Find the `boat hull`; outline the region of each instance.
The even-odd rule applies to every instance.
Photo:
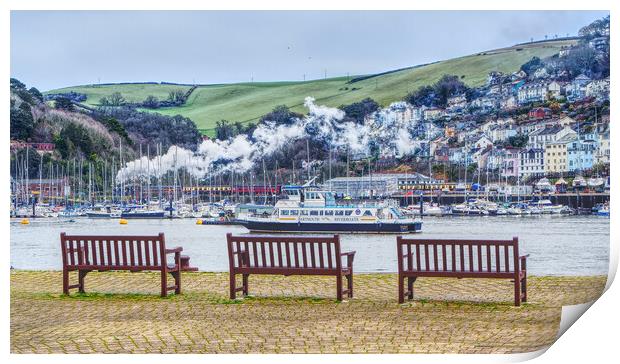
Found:
[[[95,213],[87,212],[86,214],[88,218],[95,219],[107,219],[111,218],[112,213]]]
[[[155,212],[153,213],[149,212],[141,213],[143,212],[131,213],[123,213],[121,214],[121,218],[126,219],[163,219],[165,216],[165,212],[161,211],[163,212]]]
[[[322,233],[390,233],[394,234],[413,233],[421,231],[422,222],[416,222],[400,224],[390,223],[308,223],[301,222],[297,223],[286,223],[270,221],[242,220],[237,222],[253,232],[277,232],[288,233],[293,232]]]

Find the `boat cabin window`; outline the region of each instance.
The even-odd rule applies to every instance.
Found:
[[[332,216],[334,215],[334,211],[332,210],[325,210],[324,213],[325,216]]]
[[[338,216],[342,216],[344,215],[344,211],[342,210],[337,210],[336,212],[335,210],[335,215]]]
[[[370,210],[366,210],[363,215],[364,216],[372,216],[372,214]]]
[[[351,216],[353,211],[354,210],[346,210],[345,213],[346,216]]]
[[[319,215],[319,211],[315,210],[311,210],[310,213],[311,216],[317,216]]]
[[[289,210],[281,210],[281,215],[284,216],[288,216],[289,214]]]
[[[331,206],[335,205],[335,198],[334,193],[330,192],[325,192],[324,195],[326,203],[327,206]]]
[[[306,210],[300,210],[300,215],[305,216],[307,216],[308,215],[308,211]]]
[[[396,209],[392,208],[391,207],[390,211],[396,218],[401,219],[405,218],[405,216]]]
[[[298,214],[298,210],[290,210],[290,215],[293,216],[297,216]]]

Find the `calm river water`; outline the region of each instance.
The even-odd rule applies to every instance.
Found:
[[[509,239],[518,235],[520,242],[520,253],[531,255],[528,259],[528,273],[536,275],[586,275],[607,274],[609,261],[610,218],[594,216],[546,216],[462,217],[424,218],[423,232],[412,236],[434,238],[484,238]],[[192,265],[203,271],[227,271],[228,267],[225,233],[243,234],[248,232],[244,227],[196,225],[194,219],[172,220],[130,220],[127,225],[119,225],[118,220],[95,220],[80,218],[74,222],[39,219],[32,219],[30,225],[21,225],[18,220],[11,220],[11,266],[15,268],[36,270],[61,269],[59,234],[64,231],[70,234],[112,234],[141,235],[165,233],[167,246],[182,246],[185,254],[190,255]],[[357,250],[354,267],[357,272],[393,272],[397,270],[395,240],[395,235],[350,235],[342,234],[343,251]]]

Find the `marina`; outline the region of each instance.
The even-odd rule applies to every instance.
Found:
[[[610,221],[608,217],[590,215],[586,216],[549,214],[522,216],[475,216],[423,217],[423,231],[414,237],[435,238],[511,238],[518,235],[523,250],[531,254],[528,263],[529,275],[592,275],[607,274],[609,262],[609,247]],[[62,266],[58,247],[60,232],[71,233],[139,235],[164,232],[170,244],[182,245],[186,254],[191,255],[192,263],[202,271],[223,272],[227,271],[226,233],[249,234],[248,230],[240,225],[196,225],[194,219],[146,219],[131,220],[125,225],[119,225],[118,219],[91,219],[80,217],[71,219],[54,218],[44,219],[34,219],[27,225],[20,224],[20,219],[11,219],[10,229],[11,237],[10,242],[11,266],[16,269],[43,270],[58,269]],[[383,234],[341,234],[343,249],[356,251],[356,272],[396,272],[396,260],[394,248],[395,236]]]

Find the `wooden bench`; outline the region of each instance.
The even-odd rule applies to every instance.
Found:
[[[165,238],[163,232],[156,236],[107,236],[85,235],[68,235],[63,232],[60,236],[62,253],[63,271],[63,294],[69,294],[69,289],[78,288],[80,293],[84,293],[84,277],[91,271],[102,271],[121,270],[134,272],[141,271],[161,271],[161,296],[166,297],[169,290],[174,290],[176,294],[181,294],[181,271],[196,269],[189,266],[189,257],[181,256],[182,248],[178,247],[167,249],[165,243]],[[69,275],[71,271],[78,271],[78,284],[69,285]],[[172,286],[167,286],[167,276],[170,272],[176,283]],[[170,254],[174,254],[174,264],[168,266],[166,257]]]
[[[405,239],[398,235],[397,240],[399,303],[403,303],[406,294],[409,299],[413,299],[413,284],[418,277],[490,278],[499,278],[510,279],[514,281],[514,303],[516,307],[527,300],[527,287],[526,256],[519,256],[518,238],[514,236],[513,240],[498,240],[418,239]],[[403,286],[407,277],[407,289]]]
[[[325,237],[303,236],[234,236],[228,232],[227,237],[229,260],[230,284],[230,298],[235,300],[237,292],[241,291],[244,296],[248,294],[248,282],[250,274],[301,275],[330,275],[336,277],[337,300],[341,301],[343,294],[353,297],[353,261],[355,252],[341,253],[339,235]],[[242,274],[242,287],[236,288],[236,274]],[[343,290],[343,275],[347,280],[347,289]],[[346,266],[342,266],[342,256],[347,256]]]

